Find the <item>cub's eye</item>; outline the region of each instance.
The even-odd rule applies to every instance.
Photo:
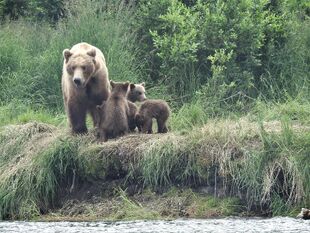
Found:
[[[142,92],[138,92],[138,95],[142,95]]]

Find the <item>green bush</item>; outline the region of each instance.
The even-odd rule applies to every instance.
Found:
[[[307,93],[309,85],[309,48],[309,16],[309,4],[304,1],[300,3],[289,1],[268,1],[264,0],[256,1],[243,0],[223,1],[182,1],[178,0],[168,1],[142,1],[141,11],[138,17],[141,36],[141,40],[145,43],[142,48],[148,50],[141,55],[149,61],[153,81],[163,83],[169,86],[169,91],[181,96],[189,94],[193,96],[194,92],[200,89],[201,85],[212,87],[207,90],[212,95],[217,95],[218,87],[226,86],[224,95],[220,95],[218,100],[224,99],[234,95],[237,98],[230,98],[230,104],[240,100],[240,95],[250,97],[245,99],[255,98],[262,95],[267,98],[284,99],[288,96],[283,93],[288,92],[290,96],[296,96],[302,90]]]
[[[11,20],[16,20],[21,17],[26,17],[31,19],[40,20],[46,20],[51,22],[55,22],[61,18],[65,16],[65,0],[0,0],[0,17],[3,21],[5,18],[9,18]]]

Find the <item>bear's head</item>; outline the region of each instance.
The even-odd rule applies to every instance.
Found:
[[[95,61],[96,54],[96,50],[94,49],[89,50],[87,53],[80,53],[76,54],[72,53],[69,49],[64,49],[63,54],[65,61],[66,65],[66,69],[71,79],[71,80],[77,88],[83,88],[87,85],[96,69],[96,59]]]
[[[126,98],[129,90],[129,82],[115,82],[111,80],[110,83],[110,84],[112,88],[111,96],[116,97],[122,97]]]
[[[135,102],[137,101],[142,102],[146,100],[147,99],[145,93],[146,95],[145,87],[145,83],[143,82],[139,84],[130,84],[130,90],[128,94],[128,98],[131,102]]]

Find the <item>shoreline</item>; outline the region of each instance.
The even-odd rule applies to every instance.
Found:
[[[0,174],[0,195],[7,198],[0,199],[0,219],[53,219],[69,217],[83,219],[154,219],[188,217],[203,218],[225,216],[296,216],[309,197],[306,192],[308,183],[298,172],[306,164],[302,162],[307,158],[307,153],[304,149],[305,137],[309,135],[309,128],[299,124],[283,125],[276,121],[259,124],[244,118],[237,121],[229,120],[211,121],[201,128],[197,128],[187,132],[172,132],[165,134],[130,134],[119,139],[98,144],[91,133],[84,136],[72,137],[59,128],[46,124],[33,122],[22,125],[14,125],[3,127],[1,131],[0,151],[3,155],[2,161],[4,170]],[[294,167],[288,166],[287,161],[295,161],[301,159]],[[281,176],[273,176],[281,172]],[[283,194],[292,193],[287,197]]]

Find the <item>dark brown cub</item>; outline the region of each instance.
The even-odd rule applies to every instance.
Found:
[[[98,108],[104,113],[100,117],[100,121],[98,129],[98,135],[99,139],[106,142],[109,138],[113,138],[124,135],[128,132],[128,120],[127,116],[129,115],[129,109],[128,104],[127,95],[129,88],[129,82],[123,83],[119,83],[111,81],[110,83],[112,88],[111,96],[110,94],[109,98]]]
[[[136,124],[140,132],[145,133],[152,133],[152,120],[154,117],[157,121],[158,131],[158,133],[167,133],[168,131],[166,124],[168,118],[170,114],[170,109],[167,103],[163,100],[145,100],[141,106],[139,111],[136,115]]]

